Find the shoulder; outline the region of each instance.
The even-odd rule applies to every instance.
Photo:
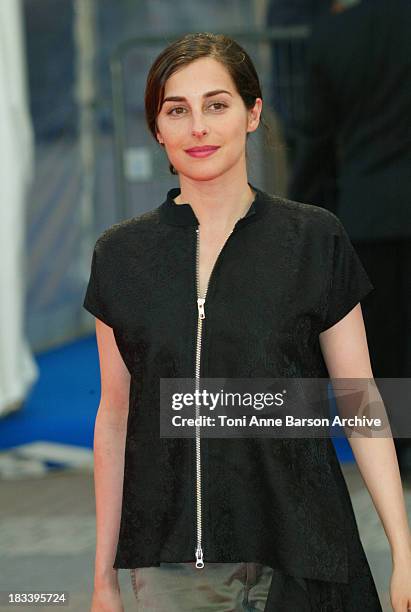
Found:
[[[160,227],[159,222],[159,207],[113,224],[104,230],[98,237],[95,244],[95,250],[102,254],[109,252],[112,254],[116,252],[120,254],[126,251],[129,246],[135,247],[142,243],[142,239],[151,237],[155,238],[156,234],[156,230]]]
[[[313,237],[318,236],[331,237],[337,235],[345,231],[342,222],[336,214],[326,208],[316,205],[289,199],[282,196],[272,194],[264,193],[267,209],[272,218],[273,222],[281,218],[292,231],[293,227],[296,232],[309,232]]]

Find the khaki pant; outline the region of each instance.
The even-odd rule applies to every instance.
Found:
[[[136,598],[136,611],[144,612],[263,612],[270,587],[273,569],[258,563],[206,563],[203,569],[196,569],[194,561],[185,563],[161,563],[159,567],[144,567],[130,570],[133,588]]]

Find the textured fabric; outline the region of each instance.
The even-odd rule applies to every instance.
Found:
[[[158,208],[110,227],[96,240],[90,278],[83,306],[113,328],[117,345],[131,376],[120,531],[114,568],[154,567],[164,563],[194,562],[196,542],[196,471],[194,438],[164,438],[159,435],[160,378],[194,378],[197,320],[195,272],[197,219],[189,203],[177,205],[173,200],[181,191],[174,187]],[[257,195],[247,214],[239,220],[219,255],[208,286],[201,344],[201,378],[328,377],[319,342],[319,333],[347,314],[373,287],[337,216],[324,209],[271,195],[250,185]],[[347,584],[359,572],[367,575],[370,571],[362,548],[348,490],[330,438],[309,439],[231,438],[201,438],[202,538],[205,563],[257,562],[296,577]]]
[[[411,240],[356,243],[355,247],[366,267],[375,289],[364,305],[363,313],[366,327],[373,374],[375,378],[382,377],[392,378],[401,377],[411,377]],[[411,438],[394,437],[400,471],[404,477],[408,470],[411,474]],[[392,306],[396,313],[396,317],[387,317],[387,308]],[[382,400],[387,405],[383,395]]]
[[[141,612],[277,612],[361,612],[383,612],[372,578],[368,575],[358,575],[348,584],[341,584],[294,577],[257,563],[206,563],[204,571],[198,571],[193,563],[162,563],[160,567],[140,568],[130,569],[131,582],[136,599],[136,611]]]
[[[409,134],[411,99],[411,2],[407,0],[361,0],[359,4],[341,13],[321,16],[313,25],[308,42],[302,104],[306,110],[304,120],[294,128],[296,151],[289,175],[288,198],[323,206],[337,213],[352,240],[384,240],[411,237],[411,182],[409,178],[411,162],[411,139],[403,135]]]
[[[269,567],[256,563],[208,563],[202,571],[197,570],[194,563],[162,563],[160,567],[136,568],[130,570],[133,589],[136,596],[136,609],[140,612],[192,612],[197,611],[218,612],[231,612],[235,611],[248,612],[264,611],[272,577],[273,570]]]
[[[411,239],[400,240],[353,243],[355,248],[366,268],[369,276],[374,285],[375,289],[364,304],[363,314],[367,332],[367,338],[374,377],[411,377]],[[391,306],[396,313],[396,317],[387,317],[387,310]]]
[[[381,604],[371,575],[362,573],[352,578],[348,584],[344,584],[293,577],[274,570],[264,612],[303,612],[382,612]]]

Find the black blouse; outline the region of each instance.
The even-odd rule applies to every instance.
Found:
[[[116,343],[131,376],[120,530],[114,568],[157,566],[162,562],[190,562],[200,558],[200,545],[204,562],[259,562],[295,576],[339,582],[349,581],[350,555],[364,556],[348,491],[331,438],[202,438],[200,454],[196,459],[196,438],[164,438],[159,435],[160,378],[187,378],[195,376],[199,322],[196,281],[197,218],[189,203],[176,205],[173,200],[181,191],[173,187],[162,204],[152,210],[111,226],[96,240],[84,308],[113,328]],[[263,378],[294,377],[329,377],[319,343],[319,334],[343,318],[373,287],[338,217],[325,209],[269,194],[249,184],[257,194],[246,215],[239,220],[220,253],[211,275],[206,298],[200,349],[201,377]],[[199,482],[201,493],[200,509],[198,493]]]

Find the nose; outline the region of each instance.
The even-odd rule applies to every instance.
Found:
[[[207,134],[208,130],[208,128],[204,127],[193,127],[192,130],[192,134],[195,136],[199,136]]]
[[[193,113],[192,118],[192,132],[193,136],[200,136],[204,135],[208,133],[208,128],[205,124],[204,122],[204,118],[201,113],[195,114],[197,113]]]

